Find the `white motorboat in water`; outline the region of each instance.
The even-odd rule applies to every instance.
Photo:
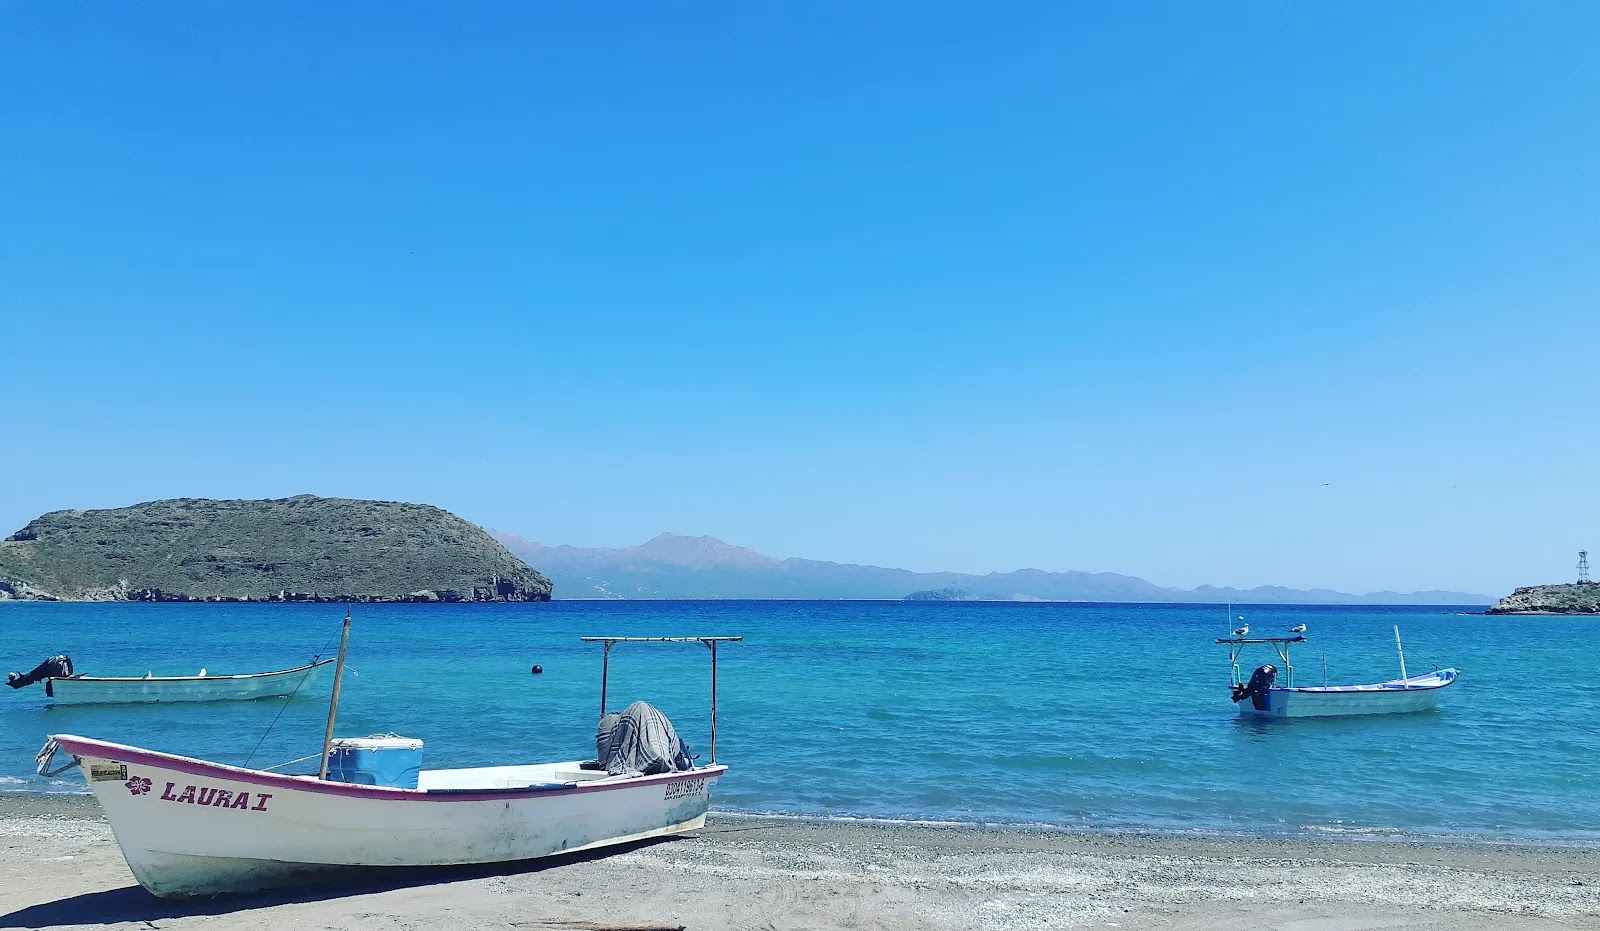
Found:
[[[432,867],[517,861],[684,833],[703,826],[713,787],[728,768],[715,762],[715,646],[739,637],[627,638],[600,638],[607,656],[618,642],[698,642],[710,647],[713,665],[711,763],[697,765],[660,712],[638,702],[619,715],[602,715],[598,760],[431,770],[421,768],[422,742],[392,737],[332,740],[339,685],[337,673],[320,775],[292,775],[237,767],[70,735],[56,735],[40,754],[40,772],[51,772],[51,755],[68,752],[97,796],[136,880],[150,892],[167,897],[250,891],[332,878],[342,867]]]
[[[227,675],[208,675],[204,668],[192,676],[172,676],[112,677],[75,674],[70,657],[63,654],[49,659],[29,673],[10,673],[6,683],[16,690],[41,681],[47,697],[64,704],[202,702],[272,698],[294,695],[313,683],[333,660],[315,660],[303,666],[270,672]]]
[[[1307,642],[1303,635],[1288,637],[1259,637],[1235,636],[1215,641],[1229,646],[1231,667],[1231,694],[1242,718],[1273,720],[1406,713],[1436,709],[1442,690],[1459,679],[1459,671],[1451,667],[1415,676],[1407,675],[1399,630],[1396,626],[1395,633],[1401,671],[1401,678],[1373,684],[1297,687],[1294,683],[1294,668],[1290,660],[1290,645]],[[1255,644],[1272,645],[1282,662],[1283,685],[1278,684],[1279,669],[1271,663],[1257,667],[1246,680],[1242,676],[1238,659],[1246,647]]]

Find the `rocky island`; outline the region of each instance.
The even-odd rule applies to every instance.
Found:
[[[477,526],[439,508],[422,504],[303,496],[258,500],[169,499],[112,509],[58,511],[45,514],[0,543],[0,599],[80,601],[381,602],[510,602],[549,601],[552,582],[516,557]]]
[[[1600,614],[1600,583],[1590,582],[1532,586],[1519,588],[1489,608],[1486,613],[1493,615],[1522,614]]]

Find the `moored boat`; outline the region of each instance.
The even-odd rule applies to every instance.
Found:
[[[1216,643],[1229,645],[1231,666],[1231,696],[1242,718],[1273,720],[1405,713],[1435,710],[1444,689],[1459,679],[1459,669],[1446,668],[1415,676],[1407,675],[1398,627],[1395,633],[1402,677],[1379,683],[1336,686],[1295,686],[1290,651],[1293,644],[1307,642],[1302,633],[1291,637],[1248,637],[1247,626],[1231,637],[1218,639]],[[1241,674],[1239,657],[1248,645],[1271,645],[1282,662],[1283,685],[1278,685],[1279,667],[1270,663],[1257,667],[1246,680]]]
[[[714,736],[709,764],[697,764],[661,713],[639,702],[620,714],[604,714],[604,698],[596,760],[432,770],[421,768],[422,742],[391,737],[333,741],[333,705],[319,775],[292,775],[238,767],[71,735],[56,735],[40,754],[39,771],[49,773],[56,752],[69,753],[97,796],[136,880],[152,893],[167,897],[251,891],[334,878],[341,868],[432,867],[518,861],[685,833],[703,826],[713,787],[728,768],[715,762]],[[738,637],[603,638],[607,655],[616,643],[638,640],[703,643],[711,648],[714,669],[716,645]]]
[[[7,679],[12,688],[21,688],[36,682],[43,682],[46,696],[58,703],[75,704],[108,703],[162,703],[249,700],[293,695],[311,685],[334,660],[316,660],[295,668],[258,673],[209,676],[204,669],[192,676],[109,677],[74,674],[69,656],[61,655],[50,659],[28,674],[12,673]]]

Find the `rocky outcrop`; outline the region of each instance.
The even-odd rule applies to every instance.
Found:
[[[1533,586],[1518,588],[1510,595],[1502,599],[1487,610],[1487,614],[1600,614],[1600,583],[1572,583],[1566,584]]]
[[[57,511],[41,516],[0,544],[0,599],[90,601],[236,602],[518,602],[550,600],[552,582],[506,550],[479,527],[441,509],[421,504],[301,496],[286,499],[254,500],[171,499],[114,509]]]

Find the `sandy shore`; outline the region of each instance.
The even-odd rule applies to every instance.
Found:
[[[135,885],[91,798],[0,798],[0,928],[77,927],[120,928],[557,929],[987,929],[1284,929],[1320,931],[1600,928],[1600,851],[1514,846],[1341,841],[1323,843],[1046,833],[1011,830],[717,818],[697,837],[636,847],[609,856],[560,859],[533,868],[459,870],[356,877],[343,887],[193,903],[168,903],[150,897]]]

